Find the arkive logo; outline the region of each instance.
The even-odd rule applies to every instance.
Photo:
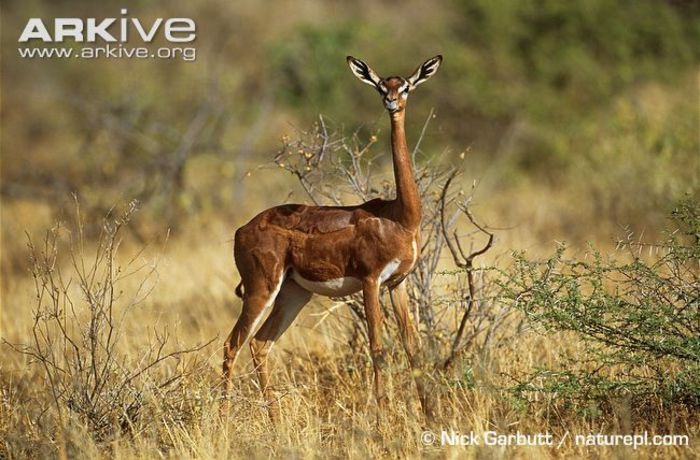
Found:
[[[143,21],[136,17],[129,17],[127,8],[121,8],[121,17],[111,17],[102,19],[67,17],[55,18],[51,21],[45,21],[40,18],[29,18],[18,40],[21,45],[18,49],[19,57],[47,59],[55,58],[94,59],[179,59],[193,62],[196,58],[196,47],[182,45],[192,43],[196,38],[196,24],[193,19],[184,17],[166,18],[159,17],[151,21]],[[142,45],[151,43],[160,38],[156,41],[168,45],[152,49]],[[75,47],[75,44],[85,44],[81,47]]]
[[[196,37],[196,23],[190,18],[157,18],[150,24],[144,24],[140,19],[131,17],[121,17],[119,18],[106,18],[99,21],[95,18],[55,18],[53,22],[53,35],[41,18],[30,18],[18,40],[21,44],[36,39],[46,42],[62,42],[67,38],[71,38],[78,42],[95,43],[98,38],[105,42],[112,43],[126,43],[131,38],[140,38],[143,42],[150,43],[161,32],[167,41],[173,43],[185,43],[194,41]],[[124,7],[121,11],[122,16],[128,15],[128,11]]]

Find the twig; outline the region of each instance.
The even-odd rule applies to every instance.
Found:
[[[476,291],[474,279],[474,272],[473,263],[475,258],[486,253],[493,245],[494,235],[481,225],[476,222],[470,210],[466,204],[462,204],[458,207],[465,214],[469,220],[479,231],[488,236],[487,242],[481,249],[474,251],[466,255],[455,230],[451,237],[448,233],[448,226],[445,219],[445,210],[448,192],[450,184],[460,172],[456,169],[451,173],[442,190],[440,201],[440,219],[442,232],[454,262],[458,267],[465,270],[467,275],[468,292],[467,305],[462,317],[452,345],[450,355],[444,363],[443,368],[445,371],[451,369],[460,347],[468,320],[475,305],[476,301]]]

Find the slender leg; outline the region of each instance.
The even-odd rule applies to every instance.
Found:
[[[282,283],[282,273],[279,273],[273,284],[273,289],[269,288],[266,283],[258,283],[250,290],[253,292],[246,292],[241,313],[224,345],[223,378],[224,382],[223,393],[225,403],[223,409],[228,410],[228,398],[231,386],[231,372],[240,350],[255,332],[258,326],[271,308],[278,291]]]
[[[422,355],[419,342],[419,336],[408,311],[408,297],[404,280],[390,292],[391,300],[404,348],[407,354],[413,373],[421,405],[423,412],[428,419],[433,419],[435,415],[434,411],[435,405],[433,399],[433,393],[429,387],[429,380],[424,371],[424,358]]]
[[[375,378],[375,392],[380,415],[384,413],[386,406],[386,396],[384,386],[383,377],[385,365],[385,358],[381,338],[381,332],[383,317],[379,300],[379,285],[376,279],[366,279],[363,283],[363,294],[365,313],[368,325],[368,331],[371,355],[373,362]]]
[[[267,356],[273,345],[292,323],[304,306],[308,303],[312,294],[301,287],[291,279],[286,279],[283,284],[277,297],[271,314],[251,341],[250,346],[261,389],[268,406],[269,415],[273,423],[279,424],[279,408],[269,384],[269,378],[267,360]]]

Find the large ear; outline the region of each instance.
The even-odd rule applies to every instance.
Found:
[[[442,61],[442,55],[438,55],[431,58],[426,61],[420,66],[419,66],[411,76],[406,79],[410,84],[412,89],[429,79],[436,72],[440,65]]]
[[[351,56],[347,56],[347,61],[350,68],[354,75],[359,78],[363,82],[372,86],[379,90],[379,84],[381,80],[375,72],[363,61],[359,59],[355,58]]]

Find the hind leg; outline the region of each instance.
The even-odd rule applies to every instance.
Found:
[[[243,304],[241,314],[228,337],[224,345],[223,376],[223,398],[227,402],[231,386],[231,372],[240,350],[250,339],[271,308],[283,282],[284,273],[280,270],[275,277],[267,282],[262,274],[255,278],[253,282],[246,283]]]
[[[279,422],[279,406],[269,385],[269,378],[267,362],[267,357],[273,345],[292,323],[298,314],[311,298],[312,293],[302,288],[291,279],[285,280],[275,301],[274,307],[272,312],[255,336],[250,342],[250,346],[262,393],[267,405],[269,415],[274,424]]]

